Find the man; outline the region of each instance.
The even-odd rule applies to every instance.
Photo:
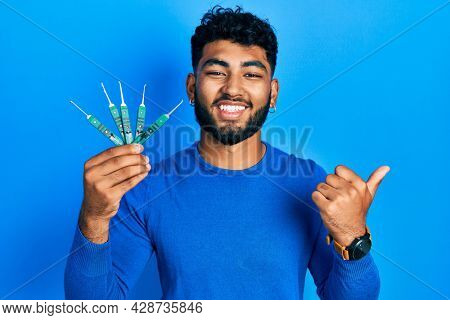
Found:
[[[137,145],[114,147],[95,156],[85,163],[84,182],[84,197],[71,254],[68,260],[65,275],[66,297],[72,299],[123,299],[136,282],[148,260],[156,253],[164,299],[302,299],[306,269],[311,271],[320,299],[377,299],[379,291],[379,275],[370,252],[370,234],[366,226],[366,215],[378,185],[390,168],[383,166],[376,170],[366,182],[344,165],[336,167],[335,173],[329,175],[313,161],[289,155],[261,140],[261,128],[271,107],[275,111],[279,87],[278,80],[273,78],[276,63],[277,41],[271,26],[250,13],[215,7],[204,16],[191,40],[193,72],[187,76],[186,89],[201,129],[200,141],[151,167],[148,158],[141,155],[143,148]]]

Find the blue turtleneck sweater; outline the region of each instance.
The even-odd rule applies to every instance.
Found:
[[[379,292],[380,281],[377,268],[370,254],[357,261],[345,261],[324,241],[327,233],[311,195],[318,183],[325,180],[326,172],[312,160],[305,160],[286,153],[265,142],[266,151],[262,159],[252,167],[242,170],[229,170],[213,166],[204,160],[198,151],[198,142],[151,167],[149,175],[122,198],[117,215],[111,220],[109,238],[105,244],[95,244],[86,239],[77,226],[71,253],[68,259],[65,274],[65,290],[67,299],[124,299],[139,277],[149,259],[156,255],[164,299],[302,299],[306,272],[309,268],[316,285],[319,297],[323,299],[377,299]]]

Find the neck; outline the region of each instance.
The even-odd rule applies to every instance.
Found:
[[[261,141],[261,129],[249,138],[234,145],[224,145],[214,139],[210,133],[201,130],[201,138],[198,146],[199,152],[206,162],[207,162],[214,166],[221,168],[235,170],[242,170],[251,167],[260,161],[266,152],[266,147]]]

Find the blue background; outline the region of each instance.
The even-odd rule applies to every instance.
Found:
[[[442,299],[450,296],[449,215],[449,185],[450,47],[450,5],[437,11],[425,20],[420,19],[448,1],[439,0],[417,1],[241,1],[243,8],[269,20],[276,30],[279,42],[278,66],[275,75],[282,83],[276,113],[269,115],[263,136],[272,128],[298,128],[297,136],[303,128],[313,128],[301,155],[315,160],[330,172],[341,162],[366,178],[378,165],[388,164],[392,169],[382,184],[369,214],[369,222],[374,238],[373,254],[382,278],[381,299]],[[235,6],[236,2],[131,0],[125,1],[0,1],[0,86],[4,133],[2,152],[2,172],[0,230],[1,255],[0,272],[0,297],[11,299],[63,299],[63,273],[82,197],[82,173],[84,160],[113,145],[88,124],[67,99],[73,99],[113,128],[99,81],[104,81],[114,100],[119,102],[117,78],[125,83],[125,95],[133,117],[140,100],[141,87],[147,82],[148,123],[186,96],[185,77],[191,71],[190,38],[203,13],[213,5]],[[199,133],[192,109],[186,102],[165,127],[147,145],[146,151],[154,162],[193,142]],[[157,299],[161,294],[155,260],[149,264],[131,297]],[[288,152],[298,154],[287,141],[269,136],[268,141]],[[304,298],[316,299],[314,286],[309,275]],[[173,134],[176,128],[181,129],[182,135]]]

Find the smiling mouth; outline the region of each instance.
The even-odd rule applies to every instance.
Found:
[[[221,120],[234,120],[239,119],[242,115],[249,107],[247,106],[241,105],[221,104],[214,107],[218,109],[218,115]]]
[[[224,120],[234,120],[238,119],[245,113],[247,109],[251,108],[246,104],[242,102],[240,102],[229,100],[223,100],[218,102],[218,103],[214,105],[214,109],[218,109],[218,115],[219,119]]]

